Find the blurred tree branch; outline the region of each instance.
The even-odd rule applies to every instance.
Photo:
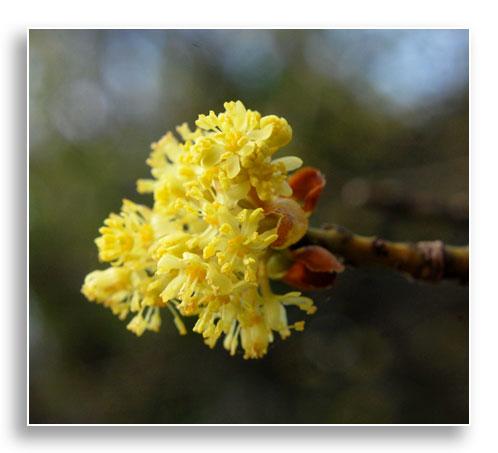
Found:
[[[468,284],[469,266],[469,251],[468,246],[457,246],[445,245],[441,240],[429,241],[422,241],[414,243],[406,242],[394,242],[375,237],[368,237],[355,234],[340,226],[334,225],[328,225],[322,228],[309,228],[301,243],[320,245],[335,254],[344,258],[346,264],[357,266],[379,265],[397,270],[405,273],[416,279],[426,280],[435,282],[445,279],[457,279],[463,284]]]
[[[463,191],[455,193],[449,200],[432,192],[424,192],[409,190],[398,181],[394,180],[370,181],[360,178],[355,178],[343,186],[341,193],[343,202],[354,207],[372,207],[386,212],[399,213],[416,217],[420,216],[444,219],[463,224],[468,223],[468,198],[467,193]]]

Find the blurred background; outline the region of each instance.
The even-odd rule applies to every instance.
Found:
[[[392,271],[380,269],[347,269],[332,290],[312,294],[319,311],[307,320],[307,329],[284,341],[277,340],[262,361],[244,361],[240,355],[231,358],[220,345],[211,352],[196,333],[181,338],[167,316],[159,334],[147,333],[137,340],[110,311],[86,301],[79,290],[88,271],[101,267],[93,241],[107,213],[119,210],[123,197],[151,205],[151,199],[135,194],[135,180],[149,175],[145,162],[150,143],[185,120],[192,125],[198,114],[222,110],[223,101],[241,99],[250,109],[286,117],[294,130],[294,140],[283,150],[322,170],[328,182],[311,224],[338,223],[358,233],[398,240],[440,239],[452,244],[468,243],[468,34],[467,30],[31,30],[29,38],[30,238],[30,338],[29,409],[30,423],[468,423],[468,287],[452,281],[435,284],[413,282]]]

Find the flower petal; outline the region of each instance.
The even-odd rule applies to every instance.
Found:
[[[295,156],[286,156],[273,160],[272,163],[274,164],[278,164],[282,163],[284,165],[287,172],[293,171],[300,167],[303,163],[302,159],[299,158]]]
[[[239,157],[236,155],[231,155],[226,161],[226,168],[227,176],[231,179],[235,177],[239,174],[240,170],[240,164]]]
[[[171,280],[164,290],[161,292],[160,296],[165,303],[170,300],[177,297],[180,286],[184,283],[185,279],[184,275],[180,274]]]
[[[221,147],[214,145],[209,148],[209,149],[205,151],[201,160],[201,165],[204,167],[210,167],[217,164],[220,161],[221,157],[222,151]]]
[[[258,129],[251,131],[248,135],[252,140],[257,141],[262,141],[266,140],[271,136],[273,129],[273,125],[269,124],[269,125],[265,126],[260,129]]]

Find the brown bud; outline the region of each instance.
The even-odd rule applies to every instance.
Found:
[[[326,182],[324,175],[318,170],[312,167],[304,167],[290,176],[288,182],[293,191],[293,198],[303,203],[303,208],[307,213],[313,210],[324,187]]]
[[[316,245],[311,245],[292,251],[292,258],[294,262],[283,277],[283,281],[299,289],[306,290],[321,289],[329,287],[334,283],[337,273],[343,271],[344,267],[333,254],[324,248]]]
[[[295,200],[287,198],[279,198],[264,205],[265,212],[267,215],[267,219],[273,219],[277,227],[278,238],[270,245],[274,248],[281,249],[286,248],[300,240],[306,233],[308,226],[308,220],[306,215],[302,208]]]

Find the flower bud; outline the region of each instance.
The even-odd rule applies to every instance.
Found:
[[[292,128],[284,118],[277,117],[276,115],[268,115],[261,118],[260,123],[260,127],[263,128],[269,125],[273,126],[271,135],[266,141],[267,145],[272,149],[277,149],[282,147],[286,145],[291,141],[292,137]]]
[[[320,171],[312,167],[304,167],[290,176],[288,182],[293,191],[292,197],[303,203],[303,209],[307,212],[313,211],[320,195],[325,185],[325,178]]]
[[[276,220],[278,238],[271,244],[272,248],[280,249],[284,249],[297,242],[305,235],[308,227],[308,218],[303,210],[295,200],[288,198],[277,198],[277,199],[264,205],[265,212],[268,218]]]
[[[303,290],[310,290],[330,287],[334,283],[337,273],[343,271],[344,267],[332,253],[322,247],[314,245],[302,247],[291,252],[294,263],[287,271],[282,280],[290,285]]]

